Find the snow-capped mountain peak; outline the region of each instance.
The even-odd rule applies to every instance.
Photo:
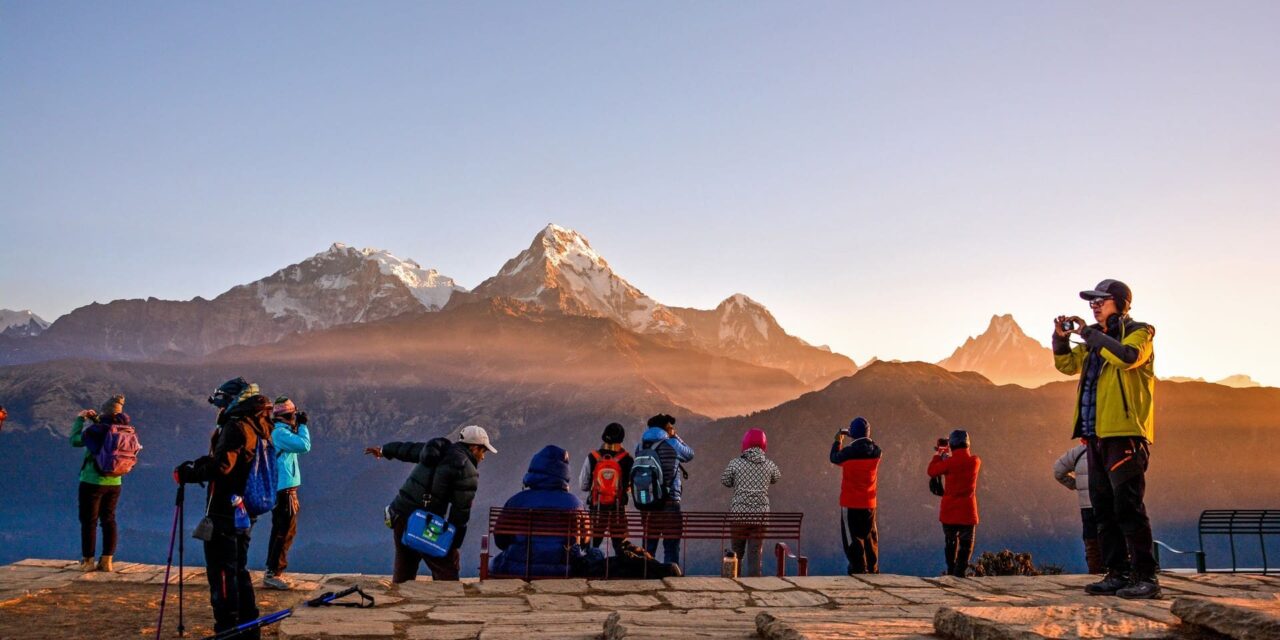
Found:
[[[32,337],[41,333],[51,324],[29,310],[22,310],[16,311],[5,309],[0,309],[0,335],[15,337]]]
[[[1011,315],[997,315],[992,316],[987,328],[981,335],[967,338],[963,345],[955,350],[951,356],[939,362],[938,365],[951,371],[971,371],[978,372],[997,384],[1013,383],[1033,387],[1052,381],[1065,379],[1053,366],[1052,352],[1045,346],[1026,335]]]
[[[772,315],[764,306],[741,293],[736,293],[717,305],[716,312],[719,317],[719,339],[722,344],[730,342],[745,343],[760,341],[768,341],[772,328],[780,328]]]

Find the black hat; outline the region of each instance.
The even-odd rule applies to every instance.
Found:
[[[602,435],[602,441],[606,444],[619,444],[623,442],[625,438],[625,428],[620,424],[615,422],[606,426]]]
[[[870,437],[870,424],[865,418],[858,416],[850,422],[849,429],[850,437],[857,439]]]
[[[969,448],[970,444],[969,436],[966,430],[958,429],[950,433],[948,440],[948,446],[952,449],[965,449]]]
[[[1083,300],[1092,301],[1098,299],[1111,298],[1115,300],[1118,308],[1122,313],[1128,310],[1132,302],[1132,291],[1124,282],[1112,279],[1107,279],[1100,282],[1093,290],[1081,291],[1080,296]]]
[[[209,403],[224,409],[229,406],[242,393],[250,386],[250,383],[242,377],[238,377],[227,381],[218,387],[212,395],[207,399]]]
[[[667,426],[676,424],[676,420],[673,416],[666,414],[657,414],[649,419],[647,423],[647,427],[653,427],[666,428]]]

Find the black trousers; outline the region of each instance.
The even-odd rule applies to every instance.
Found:
[[[272,526],[269,542],[266,569],[277,575],[285,574],[288,564],[288,553],[296,534],[296,529],[300,507],[297,489],[296,487],[277,492],[277,501],[272,513]]]
[[[1149,519],[1145,507],[1145,475],[1149,462],[1149,448],[1145,439],[1134,437],[1095,438],[1088,441],[1089,491],[1097,527],[1103,562],[1109,571],[1127,574],[1132,573],[1141,578],[1153,578],[1158,570],[1154,555],[1154,543]]]
[[[876,509],[855,509],[841,508],[841,519],[842,541],[848,564],[847,571],[849,575],[878,573],[878,533],[876,519]]]
[[[606,533],[610,536],[614,555],[622,554],[621,544],[628,535],[628,530],[624,505],[613,505],[591,506],[589,510],[592,529],[595,533]],[[605,536],[592,536],[591,545],[596,548],[600,548]]]
[[[236,531],[232,525],[215,520],[213,539],[204,543],[207,574],[214,617],[214,632],[221,632],[257,618],[260,614],[257,606],[251,577],[247,567],[250,531]],[[260,639],[260,633],[257,629],[240,634],[237,639],[252,640]]]
[[[82,558],[92,558],[95,554],[97,531],[99,523],[102,529],[103,545],[102,554],[110,556],[115,554],[118,536],[115,514],[122,487],[118,485],[112,486],[104,486],[81,482],[78,491],[78,507],[81,535]]]
[[[952,525],[942,524],[945,543],[944,548],[948,576],[965,577],[974,548],[976,525]]]
[[[678,564],[683,523],[680,502],[664,502],[660,509],[642,512],[642,522],[647,535],[644,539],[644,547],[647,552],[655,557],[660,538],[663,548],[663,562],[670,564]]]

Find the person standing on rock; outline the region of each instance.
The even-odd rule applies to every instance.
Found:
[[[78,511],[81,528],[81,561],[78,568],[82,571],[113,571],[113,558],[118,544],[118,530],[116,520],[116,509],[122,490],[122,476],[104,472],[95,458],[106,444],[107,436],[113,425],[129,427],[130,419],[123,411],[125,399],[123,395],[114,395],[103,404],[100,413],[91,409],[80,411],[73,423],[70,438],[71,447],[86,448],[79,474]],[[102,554],[96,564],[94,560],[98,525],[102,530]]]
[[[680,541],[683,524],[681,512],[682,482],[685,472],[681,463],[693,461],[695,451],[677,435],[675,418],[667,414],[659,414],[650,418],[640,444],[635,453],[632,471],[632,492],[637,508],[643,511],[642,519],[647,536],[644,540],[645,550],[650,554],[656,554],[660,539],[663,547],[663,562],[679,565]],[[637,488],[643,489],[643,477],[653,478],[657,474],[661,493],[657,500],[647,501],[637,495]]]
[[[1086,440],[1089,473],[1088,486],[1098,530],[1100,550],[1107,573],[1103,580],[1085,586],[1086,593],[1093,595],[1113,595],[1133,599],[1157,598],[1160,594],[1151,525],[1145,506],[1145,476],[1154,439],[1154,327],[1131,319],[1132,292],[1125,283],[1110,279],[1101,282],[1093,289],[1080,292],[1081,298],[1088,301],[1096,323],[1088,325],[1078,316],[1055,318],[1052,342],[1056,369],[1067,375],[1080,374],[1072,437]],[[1070,335],[1078,335],[1084,343],[1072,346]]]
[[[245,512],[244,497],[250,474],[250,467],[261,439],[266,445],[271,442],[273,426],[271,401],[259,391],[259,386],[239,377],[220,385],[207,400],[218,410],[215,429],[210,440],[210,454],[181,464],[173,472],[178,483],[207,483],[206,517],[212,526],[204,543],[206,571],[214,617],[214,631],[220,633],[257,618],[259,613],[251,575],[247,567],[250,538],[253,521]],[[260,638],[260,629],[254,628],[236,637],[251,640]]]
[[[722,485],[734,489],[730,509],[733,520],[732,549],[739,559],[739,576],[758,577],[763,574],[763,552],[764,538],[760,536],[762,528],[758,518],[752,518],[753,514],[761,514],[770,512],[768,492],[770,486],[780,481],[781,473],[777,465],[767,457],[767,438],[764,430],[752,428],[746,432],[743,439],[741,455],[731,460],[721,476]]]
[[[386,511],[386,524],[393,532],[395,550],[393,582],[398,583],[415,580],[421,562],[425,562],[436,581],[458,581],[460,572],[460,548],[465,537],[479,480],[478,465],[490,453],[496,453],[485,430],[474,424],[462,428],[456,441],[438,438],[425,442],[391,442],[379,447],[367,447],[365,453],[374,457],[413,463],[414,467]],[[446,518],[456,529],[451,549],[443,557],[437,558],[426,556],[403,544],[402,540],[410,517],[417,508]]]
[[[1097,525],[1089,495],[1087,441],[1082,442],[1070,449],[1054,463],[1053,472],[1055,479],[1066,488],[1074,491],[1078,497],[1083,532],[1082,534],[1088,571],[1092,574],[1104,573],[1105,569],[1101,559]]]
[[[625,428],[616,422],[606,426],[602,434],[602,446],[588,455],[583,464],[578,480],[580,490],[588,494],[588,504],[593,530],[596,534],[603,534],[607,531],[610,536],[614,554],[621,553],[622,544],[628,533],[625,510],[627,503],[630,476],[634,460],[622,445],[625,438]],[[597,548],[603,543],[604,535],[595,535],[590,542],[593,547]]]
[[[926,470],[929,478],[945,476],[944,491],[940,506],[940,519],[944,534],[944,552],[948,575],[965,578],[974,547],[976,527],[979,521],[976,491],[981,462],[979,457],[971,455],[969,434],[965,431],[957,429],[949,435],[946,447],[938,447]]]
[[[277,486],[276,505],[272,512],[272,526],[269,541],[266,570],[263,582],[265,587],[284,590],[291,588],[290,582],[284,575],[288,565],[288,553],[296,534],[300,504],[298,492],[301,482],[298,456],[310,452],[311,438],[308,425],[309,417],[305,411],[298,411],[294,402],[287,397],[281,396],[275,399],[273,408],[274,426],[272,437],[276,452]]]
[[[878,533],[876,521],[878,470],[883,450],[870,438],[870,423],[860,416],[852,420],[848,429],[839,429],[832,444],[829,458],[831,463],[840,466],[842,475],[840,501],[842,542],[848,563],[847,570],[848,575],[878,573]],[[846,436],[852,440],[848,445],[844,444]]]

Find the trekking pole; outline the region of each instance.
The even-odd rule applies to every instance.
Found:
[[[184,490],[180,483],[175,503],[175,507],[173,523],[171,530],[171,535],[166,566],[165,576],[159,608],[159,615],[157,623],[156,636],[156,640],[160,639],[167,596],[167,591],[169,582],[170,572],[172,565],[174,544],[178,531],[179,518]]]
[[[185,637],[184,602],[185,566],[185,485],[180,484],[177,499],[177,509],[179,516],[178,543],[179,551],[179,573],[178,592],[179,596],[178,609],[179,619],[177,629],[179,637]]]
[[[308,607],[331,606],[345,606],[361,608],[369,608],[375,605],[374,597],[368,595],[358,586],[352,586],[338,592],[327,592],[315,598],[306,601],[302,604]],[[291,616],[298,607],[288,608],[241,624],[237,626],[204,638],[201,640],[227,640],[245,632],[279,622]],[[361,599],[361,603],[336,603],[332,602],[353,593],[358,593]]]

